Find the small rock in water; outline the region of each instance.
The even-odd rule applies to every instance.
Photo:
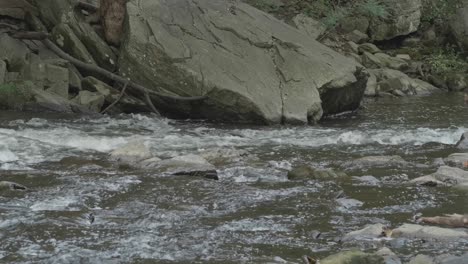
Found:
[[[382,182],[373,176],[362,176],[360,177],[354,176],[353,179],[358,181],[362,183],[363,184],[375,186],[376,185],[378,185]]]
[[[152,155],[150,151],[145,145],[142,141],[137,141],[135,142],[131,142],[115,150],[110,153],[110,160],[125,164],[131,165],[135,165],[137,162],[148,159],[152,157]]]
[[[11,190],[27,190],[27,186],[26,188],[25,186],[14,182],[4,181],[0,181],[0,189],[9,188]]]
[[[340,198],[336,200],[340,206],[346,209],[355,208],[357,207],[361,207],[364,203],[358,200],[354,199],[342,198]]]
[[[86,217],[89,222],[89,224],[93,224],[95,220],[95,217],[93,213],[91,213],[86,216],[88,217]]]

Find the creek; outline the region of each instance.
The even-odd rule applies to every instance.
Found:
[[[420,252],[433,256],[447,253],[459,255],[468,250],[467,241],[449,243],[436,241],[385,239],[372,241],[340,242],[340,238],[347,232],[363,228],[367,224],[382,223],[392,227],[411,222],[413,214],[436,215],[447,213],[468,213],[468,193],[447,188],[435,188],[405,184],[408,180],[434,172],[438,167],[433,161],[458,151],[453,146],[468,128],[468,109],[461,94],[441,94],[427,97],[388,99],[367,102],[359,112],[327,119],[316,126],[292,127],[262,127],[207,123],[202,121],[176,121],[141,115],[122,115],[114,117],[80,117],[64,115],[0,112],[0,180],[16,182],[28,186],[28,191],[0,191],[0,262],[11,263],[216,263],[279,263],[283,260],[299,263],[302,255],[322,257],[353,247],[372,251],[386,245],[405,261]],[[187,154],[214,151],[235,151],[244,153],[237,157],[217,163],[219,181],[198,177],[165,175],[115,166],[107,158],[110,151],[135,140],[144,142],[157,157],[166,158]],[[290,181],[287,177],[287,170],[303,164],[344,171],[351,177],[341,181],[313,180]],[[403,167],[389,165],[382,168],[348,168],[344,164],[356,158],[376,155],[398,155],[415,166]],[[341,192],[345,197],[360,200],[362,205],[348,207],[338,203],[335,198]],[[378,181],[360,181],[351,176],[374,176]],[[86,218],[91,211],[96,218],[91,225]]]

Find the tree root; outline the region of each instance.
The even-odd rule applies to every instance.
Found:
[[[102,111],[99,113],[103,114],[105,113],[110,109],[116,104],[118,103],[123,96],[128,85],[128,83],[125,83],[125,84],[116,100],[107,107]]]

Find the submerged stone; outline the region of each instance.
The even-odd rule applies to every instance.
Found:
[[[362,252],[362,251],[353,250],[351,251],[347,251],[336,254],[320,260],[320,264],[385,264],[384,258],[382,256],[375,254],[371,254]]]
[[[346,173],[340,172],[336,172],[330,169],[317,169],[306,165],[302,165],[292,169],[293,170],[289,171],[287,176],[289,180],[327,180],[338,179],[347,177]]]
[[[147,146],[141,140],[136,142],[130,142],[123,146],[114,150],[110,154],[110,160],[125,164],[132,166],[136,166],[139,161],[145,160],[151,158],[152,156],[151,152]]]

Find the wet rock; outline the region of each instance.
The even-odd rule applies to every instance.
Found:
[[[413,239],[428,239],[441,240],[445,241],[447,240],[451,240],[468,239],[468,232],[462,229],[456,229],[444,228],[432,226],[423,226],[415,224],[405,224],[393,230],[392,235],[393,238],[402,237]]]
[[[456,147],[460,149],[464,149],[468,150],[468,132],[465,132],[461,137],[459,141],[456,143]]]
[[[363,184],[367,185],[376,186],[381,184],[381,181],[378,179],[372,176],[360,176],[362,177],[353,176],[352,178],[357,181],[358,181]]]
[[[24,20],[26,12],[30,12],[34,10],[34,8],[25,0],[3,0],[0,4],[0,16],[4,16],[20,20]]]
[[[371,39],[375,41],[388,40],[392,39],[398,36],[403,36],[417,31],[420,24],[422,4],[420,0],[386,0],[385,3],[389,15],[384,18],[377,18],[373,19],[369,27],[369,32]]]
[[[386,247],[384,247],[380,249],[374,254],[382,256],[384,259],[384,263],[387,264],[400,264],[402,263],[398,256],[388,248]]]
[[[171,93],[187,96],[207,95],[207,99],[196,103],[183,105],[167,101],[158,102],[162,109],[178,117],[192,117],[272,124],[281,122],[294,124],[315,123],[325,114],[356,110],[363,96],[367,75],[363,74],[359,65],[352,60],[341,55],[281,21],[240,1],[225,1],[179,0],[175,1],[157,0],[143,0],[139,5],[132,2],[127,3],[127,28],[119,59],[120,72],[131,79],[138,80],[146,87],[163,87]],[[230,10],[236,9],[235,16]],[[178,21],[175,27],[173,18]]]
[[[364,43],[360,45],[359,46],[358,50],[360,54],[361,53],[368,52],[372,54],[379,53],[382,51],[374,44],[370,43]]]
[[[375,254],[370,254],[355,250],[351,250],[353,251],[347,251],[336,254],[325,258],[321,260],[320,261],[321,264],[337,264],[364,263],[381,264],[385,264],[384,259],[382,256]]]
[[[302,165],[292,169],[293,170],[289,171],[287,176],[289,180],[330,180],[335,179],[346,178],[347,176],[345,173],[341,172],[336,172],[332,170],[328,169],[317,169],[306,165]]]
[[[366,85],[365,96],[374,97],[378,95],[377,77],[371,71]]]
[[[412,258],[408,264],[435,264],[434,259],[426,255],[424,255],[420,254]]]
[[[8,189],[13,190],[27,190],[27,187],[24,186],[20,184],[14,182],[4,181],[0,181],[0,190]]]
[[[457,167],[463,169],[468,169],[468,153],[454,153],[445,158],[444,160],[447,165]]]
[[[130,142],[125,145],[114,150],[110,154],[109,160],[132,166],[137,166],[137,163],[144,160],[151,159],[152,155],[148,147],[143,143],[145,142],[138,141],[134,142]]]
[[[202,176],[207,178],[214,179],[218,179],[216,168],[201,156],[191,154],[189,155],[180,156],[172,158],[151,163],[151,165],[146,167],[146,169],[157,169],[164,173],[174,175]]]
[[[394,155],[396,156],[370,156],[359,158],[355,160],[350,162],[346,162],[344,165],[345,167],[358,168],[365,168],[388,167],[403,167],[411,165],[411,164],[399,156]]]
[[[346,39],[355,43],[363,43],[369,40],[369,36],[362,32],[358,30],[353,30],[353,31],[347,34],[346,35],[345,37]]]
[[[439,186],[455,186],[466,183],[468,182],[468,172],[461,169],[445,166],[441,166],[435,173],[414,179],[409,182],[420,185]]]
[[[321,22],[314,19],[304,14],[298,14],[291,20],[298,29],[314,39],[316,39],[325,32],[326,28]]]
[[[340,199],[336,199],[336,201],[341,208],[343,209],[347,209],[356,208],[360,207],[364,205],[364,203],[360,201],[355,199],[345,198],[338,198]]]
[[[209,163],[217,165],[223,165],[229,163],[238,162],[248,157],[249,155],[248,151],[231,148],[215,148],[217,149],[212,149],[204,150],[200,152],[200,156],[207,160]]]
[[[358,240],[371,240],[376,238],[381,237],[382,233],[386,228],[387,227],[382,224],[372,224],[374,225],[369,225],[364,228],[363,229],[350,232],[343,237],[343,241]]]
[[[138,163],[137,167],[144,169],[148,169],[157,167],[158,166],[161,159],[157,157],[153,157],[153,158],[143,160],[139,162]]]
[[[78,95],[74,98],[73,97],[73,102],[74,102],[88,109],[93,112],[99,113],[100,112],[105,101],[105,97],[102,94],[90,92],[91,91],[82,90],[84,91],[80,91]]]
[[[403,73],[403,72],[391,69],[377,69],[370,71],[377,76],[378,84],[381,92],[391,92],[397,90],[401,91],[406,95],[427,95],[441,91],[437,88],[428,83],[418,79],[414,79]]]

